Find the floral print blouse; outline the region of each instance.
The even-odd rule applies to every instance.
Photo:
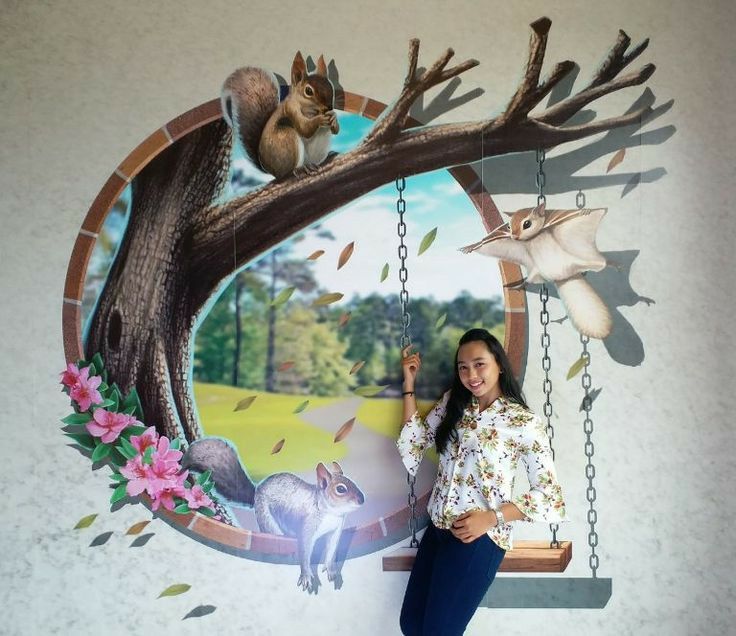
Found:
[[[433,523],[439,528],[449,529],[457,516],[467,511],[495,509],[503,503],[510,502],[516,505],[529,521],[553,523],[565,521],[565,505],[553,463],[551,448],[544,424],[540,418],[523,407],[503,397],[499,398],[480,414],[477,399],[471,395],[471,401],[457,426],[458,441],[450,440],[444,452],[440,455],[437,475],[427,508]],[[449,390],[423,420],[416,412],[404,425],[396,443],[403,462],[410,474],[415,475],[426,449],[434,444],[436,429],[444,415],[449,395]],[[512,548],[511,523],[490,528],[487,534],[500,547],[507,550]],[[512,498],[514,477],[519,459],[524,463],[531,490]]]

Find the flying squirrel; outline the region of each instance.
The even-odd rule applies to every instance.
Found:
[[[527,272],[524,282],[537,283],[548,281],[555,284],[573,325],[581,333],[593,338],[604,339],[611,333],[612,319],[608,309],[598,294],[583,276],[584,272],[603,270],[607,264],[605,257],[599,251],[595,243],[596,231],[607,209],[546,210],[546,206],[543,202],[533,208],[525,208],[512,213],[505,213],[510,221],[498,227],[479,242],[460,248],[463,253],[477,252],[523,266]]]

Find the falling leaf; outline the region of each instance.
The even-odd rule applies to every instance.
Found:
[[[631,178],[622,191],[621,198],[625,196],[633,190],[638,186],[641,180],[641,173],[637,173]]]
[[[133,525],[126,531],[126,535],[138,535],[150,522],[150,520],[144,520]]]
[[[294,366],[295,362],[292,360],[287,360],[280,364],[278,368],[277,367],[277,371],[282,372],[286,371],[290,369]]]
[[[175,584],[168,587],[157,597],[159,598],[169,596],[174,596],[179,595],[188,591],[191,587],[191,585],[182,583],[180,584]]]
[[[313,301],[312,306],[322,306],[331,304],[340,300],[343,298],[343,293],[330,293],[324,294],[319,297]]]
[[[621,148],[618,152],[617,151],[609,163],[606,172],[608,173],[619,164],[621,163],[625,156],[625,148]]]
[[[299,413],[305,410],[309,404],[309,400],[306,400],[301,403],[294,409],[293,413]]]
[[[356,373],[365,365],[365,361],[361,359],[361,361],[356,362],[352,367],[349,373],[351,375],[352,375]]]
[[[588,396],[590,401],[591,406],[602,390],[602,388],[594,389],[590,391]],[[582,399],[579,411],[581,412],[585,410],[584,407],[585,398]]]
[[[354,394],[364,397],[371,397],[376,395],[386,389],[390,385],[366,385],[354,389]]]
[[[274,299],[270,304],[274,307],[277,307],[287,302],[295,290],[295,287],[291,286],[283,289]]]
[[[344,327],[349,321],[351,317],[351,312],[347,312],[343,314],[342,314],[339,320],[339,327]]]
[[[131,543],[130,547],[142,547],[146,545],[149,541],[156,533],[147,533],[139,536]]]
[[[234,413],[236,411],[245,410],[249,408],[257,397],[255,394],[254,396],[250,396],[239,401],[234,409]]]
[[[94,521],[98,515],[96,514],[91,514],[84,517],[80,519],[74,527],[74,529],[82,529],[91,526]]]
[[[89,547],[95,547],[106,544],[114,532],[110,531],[101,534],[94,538]]]
[[[431,246],[435,239],[437,234],[437,227],[435,227],[426,234],[421,241],[417,255],[419,256],[423,253]]]
[[[380,282],[384,282],[387,278],[389,274],[389,264],[385,263],[382,269],[381,273]]]
[[[355,245],[354,241],[346,245],[341,252],[339,256],[338,261],[337,270],[341,269],[348,261],[353,254]]]
[[[586,363],[586,356],[581,356],[570,368],[567,374],[567,380],[571,379],[576,375],[582,370]]]
[[[271,450],[271,454],[273,455],[279,453],[282,449],[285,443],[285,438],[283,438],[276,443]]]
[[[211,614],[216,610],[216,606],[210,605],[199,605],[193,609],[183,617],[182,621],[189,618],[196,618],[205,616]]]
[[[323,250],[317,250],[310,254],[307,258],[307,260],[312,260],[312,261],[316,260],[324,254],[326,252]]]
[[[437,330],[441,329],[444,324],[445,324],[447,316],[447,313],[444,313],[437,319],[435,323],[435,327]]]
[[[344,423],[338,430],[334,438],[334,442],[336,443],[341,441],[351,432],[356,418],[354,417]]]

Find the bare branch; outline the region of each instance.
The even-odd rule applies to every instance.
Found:
[[[655,64],[647,64],[637,72],[613,80],[604,84],[588,88],[557,104],[544,111],[536,120],[543,123],[555,125],[561,125],[585,106],[591,102],[605,95],[619,90],[623,88],[643,84],[656,70]]]
[[[452,49],[447,49],[444,53],[429,69],[417,76],[416,71],[418,61],[419,39],[414,39],[410,41],[409,67],[401,94],[393,105],[387,108],[366,137],[363,143],[368,145],[385,143],[399,136],[405,125],[411,107],[418,97],[429,89],[478,65],[478,61],[473,59],[469,60],[449,69],[444,68],[455,53]]]
[[[587,88],[591,88],[600,85],[609,81],[617,75],[629,64],[641,54],[648,46],[649,40],[647,39],[638,45],[627,56],[625,53],[631,42],[630,38],[623,30],[619,30],[617,41],[610,50],[608,55],[596,73],[593,79]]]
[[[598,133],[639,123],[650,116],[653,111],[651,107],[646,107],[621,116],[592,122],[578,126],[573,126],[562,128],[534,119],[530,121],[539,134],[540,146],[547,148],[571,141],[587,137]]]

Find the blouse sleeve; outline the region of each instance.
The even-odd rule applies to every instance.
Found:
[[[416,475],[425,451],[429,447],[434,444],[435,432],[445,413],[449,394],[449,390],[434,406],[425,418],[421,418],[418,412],[414,413],[410,419],[404,423],[396,443],[399,453],[406,468],[410,475]]]
[[[530,490],[514,498],[513,502],[525,516],[525,520],[552,523],[567,521],[564,501],[561,488],[557,480],[549,439],[541,419],[535,415],[528,425],[528,439],[524,439],[525,453],[520,456],[525,466],[530,486]]]

